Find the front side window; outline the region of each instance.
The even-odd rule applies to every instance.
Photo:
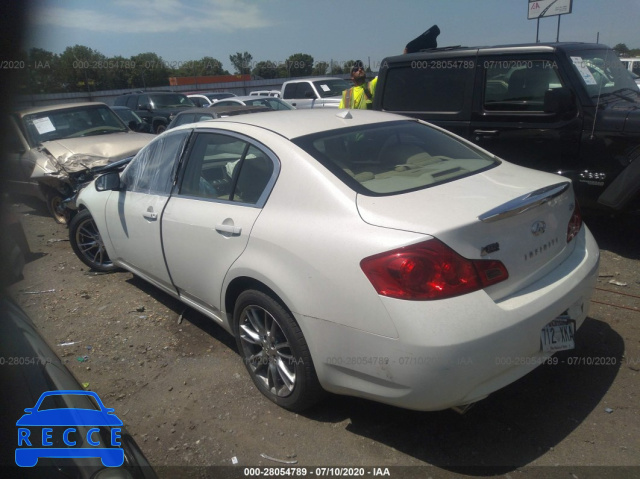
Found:
[[[483,61],[485,75],[484,90],[484,109],[491,111],[523,111],[544,112],[544,94],[549,90],[562,87],[562,83],[558,74],[558,67],[556,62],[551,60],[523,58],[513,59],[505,59],[497,57],[493,59],[488,59]]]
[[[370,196],[391,195],[435,186],[483,171],[498,164],[498,160],[448,134],[416,121],[408,120],[334,130],[297,138],[291,141],[304,150],[355,191]]]
[[[169,195],[175,176],[177,165],[190,131],[180,131],[165,135],[153,141],[142,149],[129,164],[121,176],[121,181],[127,191],[158,195]]]
[[[213,133],[199,133],[191,149],[182,181],[180,191],[181,195],[210,199],[231,201],[248,204],[256,204],[261,201],[274,172],[274,164],[270,157],[257,147],[242,139],[226,135]]]

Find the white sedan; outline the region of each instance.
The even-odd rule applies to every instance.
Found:
[[[571,184],[566,178],[513,165],[441,129],[419,121],[380,112],[319,109],[253,114],[186,125],[164,133],[142,149],[122,173],[103,174],[79,194],[80,211],[70,224],[70,243],[81,260],[94,269],[108,271],[119,267],[131,271],[211,318],[236,337],[238,348],[252,380],[266,397],[286,409],[301,410],[320,400],[324,391],[361,397],[414,410],[438,410],[469,405],[525,375],[560,350],[575,348],[597,277],[600,250],[582,220]]]

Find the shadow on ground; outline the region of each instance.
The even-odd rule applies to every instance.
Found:
[[[595,238],[600,248],[617,254],[623,257],[631,259],[640,259],[640,247],[638,241],[640,234],[640,214],[628,214],[614,217],[593,215],[585,217],[584,220],[590,230]]]
[[[588,318],[578,333],[578,347],[574,350],[557,354],[558,364],[541,366],[525,377],[478,403],[465,414],[460,415],[450,410],[439,412],[418,412],[399,409],[360,399],[332,396],[304,416],[313,420],[331,422],[352,421],[346,430],[381,443],[429,464],[460,474],[488,475],[503,474],[531,463],[567,437],[596,407],[616,377],[624,351],[623,339],[605,323]],[[601,367],[568,365],[577,361],[568,358],[603,356],[615,358],[615,365]]]

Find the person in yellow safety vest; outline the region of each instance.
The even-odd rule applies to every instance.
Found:
[[[377,83],[377,77],[366,83],[366,73],[363,68],[362,64],[355,64],[351,70],[351,79],[354,83],[353,87],[343,91],[342,98],[338,108],[359,109],[371,109]]]

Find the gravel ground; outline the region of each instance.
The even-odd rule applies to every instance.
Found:
[[[309,475],[324,475],[315,467],[338,466],[363,467],[366,476],[388,470],[392,477],[452,477],[482,475],[513,477],[640,477],[640,423],[638,385],[640,366],[640,253],[637,217],[620,222],[598,217],[589,223],[602,249],[600,276],[587,321],[578,333],[576,350],[557,354],[559,364],[541,366],[532,373],[474,406],[464,416],[450,411],[425,413],[403,410],[355,398],[332,396],[304,414],[289,413],[266,400],[254,387],[238,355],[234,339],[203,316],[127,272],[97,274],[88,270],[71,252],[66,226],[56,225],[43,209],[16,202],[10,208],[21,217],[32,252],[22,280],[12,285],[10,291],[75,375],[117,412],[161,477],[216,477],[215,470],[234,478],[249,475],[245,467],[277,468],[289,465],[266,458],[262,454],[306,468]],[[226,469],[202,469],[198,466],[230,466]]]

